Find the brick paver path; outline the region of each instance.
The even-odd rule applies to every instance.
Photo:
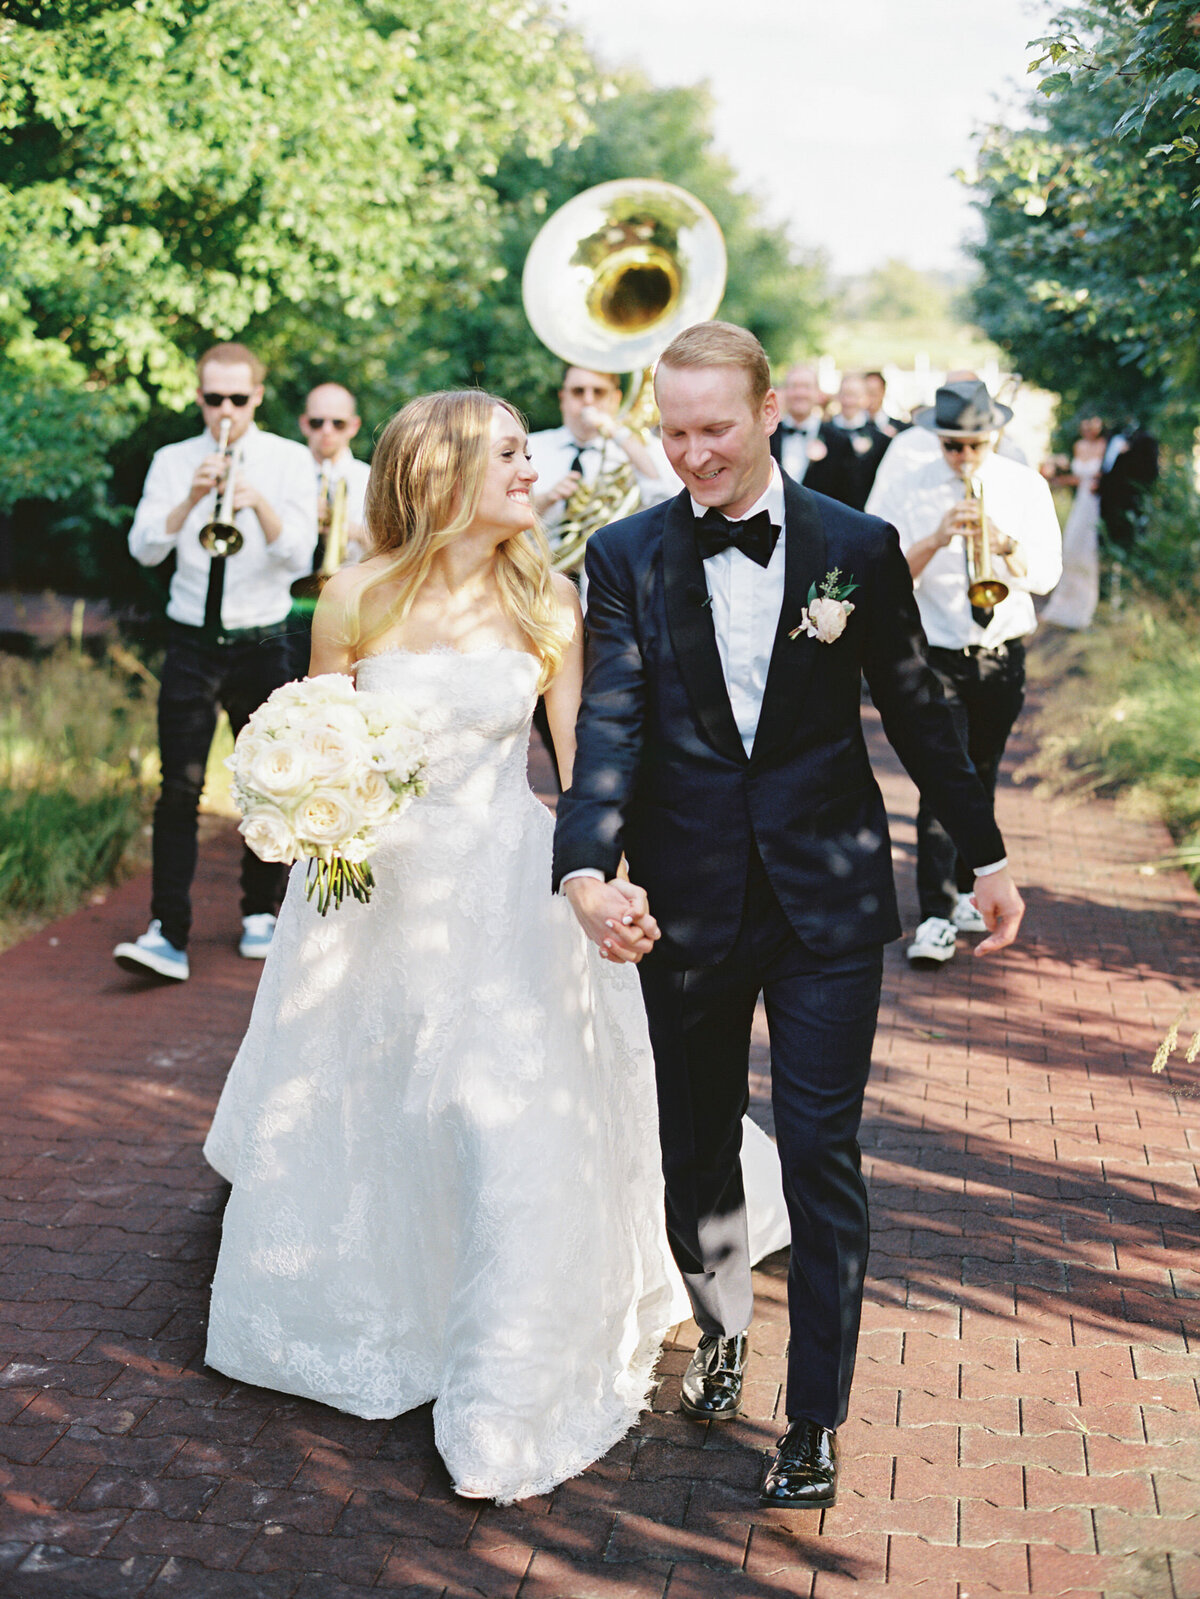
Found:
[[[338,1599],[371,1593],[507,1599],[758,1599],[782,1595],[1186,1599],[1200,1597],[1200,1415],[1197,1400],[1197,1163],[1200,1158],[1200,1063],[1150,1074],[1155,1047],[1186,995],[1200,996],[1200,903],[1182,877],[1139,872],[1167,840],[1101,802],[1068,808],[1009,785],[1000,812],[1031,906],[1024,953],[914,975],[893,946],[863,1142],[876,1230],[839,1506],[827,1513],[762,1512],[755,1501],[763,1451],[777,1434],[785,1339],[783,1263],[760,1271],[747,1416],[725,1429],[692,1426],[673,1410],[694,1328],[669,1343],[653,1415],[603,1461],[550,1496],[507,1509],[456,1501],[433,1448],[429,1412],[373,1423],[234,1383],[203,1367],[206,1304],[224,1194],[199,1147],[250,1003],[257,971],[235,955],[234,839],[218,830],[204,849],[192,983],[177,990],[144,985],[111,966],[110,945],[144,925],[146,885],[138,880],[0,958],[0,1056],[6,1109],[1,1174],[0,1595]],[[902,883],[911,893],[912,789],[880,752]]]

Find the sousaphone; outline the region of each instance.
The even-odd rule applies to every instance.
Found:
[[[707,208],[684,188],[653,179],[624,179],[598,185],[575,196],[551,216],[536,236],[525,261],[522,288],[525,311],[537,337],[566,364],[605,373],[641,372],[643,379],[618,420],[644,438],[657,419],[651,381],[653,364],[677,333],[714,315],[724,294],[727,262],[721,229]],[[554,569],[569,572],[582,564],[586,541],[592,532],[637,508],[638,486],[626,457],[615,445],[593,484],[578,486],[552,539]]]

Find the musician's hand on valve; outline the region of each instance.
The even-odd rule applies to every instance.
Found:
[[[219,453],[212,453],[204,458],[193,477],[190,494],[193,505],[224,482],[228,457]]]
[[[535,510],[541,513],[557,503],[568,501],[582,480],[582,474],[575,472],[568,472],[555,484],[543,490],[534,492],[533,501]]]

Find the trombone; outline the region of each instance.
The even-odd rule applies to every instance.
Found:
[[[964,533],[966,554],[969,602],[974,607],[992,609],[1009,595],[1009,586],[995,574],[992,562],[991,546],[984,502],[983,484],[979,478],[968,476],[964,478],[964,501],[978,506],[978,529]]]
[[[235,525],[233,503],[236,476],[240,459],[240,451],[229,447],[230,418],[225,417],[221,419],[218,452],[227,461],[223,489],[219,490],[215,517],[203,526],[198,536],[201,547],[214,557],[226,557],[237,553],[245,542],[241,530]]]

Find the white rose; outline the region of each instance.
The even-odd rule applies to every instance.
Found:
[[[364,742],[335,728],[320,726],[304,737],[304,747],[316,780],[325,785],[341,785],[352,781],[371,764],[369,750]]]
[[[379,771],[405,781],[421,764],[424,754],[424,738],[416,729],[400,724],[393,724],[378,735],[371,743],[371,762]]]
[[[253,807],[247,813],[238,827],[248,846],[259,859],[268,862],[290,862],[296,858],[296,840],[287,818],[278,807],[266,804]]]
[[[293,824],[296,836],[302,843],[316,847],[338,847],[362,828],[365,821],[357,807],[353,806],[345,794],[336,790],[319,789],[310,795],[297,807],[293,817]]]
[[[840,637],[845,628],[849,614],[855,607],[847,602],[820,596],[811,602],[802,614],[802,620],[808,636],[816,638],[823,643],[832,643]]]
[[[356,784],[354,793],[355,801],[368,826],[377,824],[387,817],[392,807],[395,797],[385,775],[380,771],[372,769],[364,772]]]
[[[349,676],[339,673],[327,673],[307,678],[301,685],[295,685],[303,690],[300,702],[309,705],[353,704],[357,696],[353,681]]]
[[[313,770],[305,750],[294,741],[281,739],[267,742],[253,751],[239,776],[246,786],[273,797],[289,797],[297,795],[313,780]]]
[[[343,842],[338,848],[338,852],[341,858],[351,864],[362,864],[367,861],[374,840],[369,836],[356,836]]]

